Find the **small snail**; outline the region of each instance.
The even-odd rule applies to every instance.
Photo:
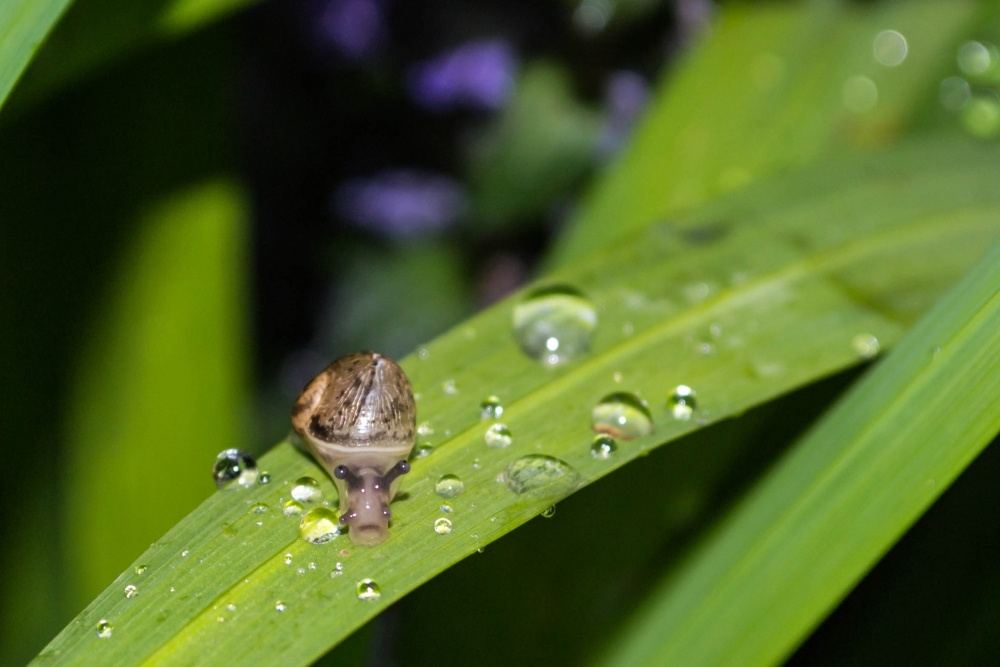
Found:
[[[340,524],[350,524],[349,536],[354,544],[370,546],[386,540],[391,515],[389,504],[395,495],[400,476],[411,470],[407,458],[414,444],[415,424],[415,404],[410,384],[403,370],[389,358],[373,352],[358,352],[337,359],[305,387],[292,410],[292,426],[312,454],[334,479],[340,496]]]

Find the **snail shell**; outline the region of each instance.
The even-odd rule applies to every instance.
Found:
[[[395,495],[401,475],[410,470],[406,460],[414,444],[416,413],[411,386],[403,370],[389,358],[373,352],[358,352],[337,359],[305,387],[292,410],[292,423],[294,430],[312,454],[334,479],[339,491],[340,523],[350,525],[349,537],[357,545],[373,545],[386,540],[390,515],[389,504]]]

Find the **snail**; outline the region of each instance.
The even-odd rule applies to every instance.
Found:
[[[350,526],[348,533],[353,543],[370,547],[387,539],[390,514],[389,505],[397,490],[400,476],[409,472],[410,466],[406,459],[414,445],[415,427],[415,404],[410,384],[403,370],[388,357],[372,352],[358,352],[337,359],[304,388],[292,410],[292,427],[311,453],[333,478],[339,492],[340,524]]]

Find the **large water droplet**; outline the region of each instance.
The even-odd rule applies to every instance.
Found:
[[[460,495],[464,490],[464,482],[458,476],[451,474],[446,474],[439,479],[435,486],[435,490],[438,495],[445,498],[454,498]]]
[[[880,348],[879,342],[875,336],[867,333],[862,333],[853,337],[851,344],[854,351],[863,359],[871,359],[878,355]]]
[[[523,351],[531,357],[549,365],[555,365],[567,362],[584,354],[589,350],[590,340],[597,325],[597,312],[593,304],[580,291],[567,287],[550,287],[534,291],[515,307],[513,313],[514,334]]]
[[[299,537],[304,540],[313,544],[325,544],[337,538],[340,534],[338,518],[336,513],[325,507],[318,507],[310,510],[301,518]]]
[[[594,431],[624,440],[629,440],[649,434],[653,431],[653,420],[648,408],[645,403],[635,395],[623,392],[619,392],[607,396],[594,407],[592,413],[592,427]]]
[[[374,580],[367,578],[358,581],[356,587],[358,599],[366,601],[377,601],[381,596],[381,592],[379,586]]]
[[[213,474],[216,484],[219,489],[233,488],[237,486],[248,487],[256,482],[258,474],[256,462],[249,452],[234,448],[222,451],[217,457],[213,470]]]
[[[286,516],[296,516],[301,514],[304,510],[303,504],[296,500],[289,500],[284,503],[283,510],[283,514]]]
[[[313,478],[307,476],[303,476],[295,480],[291,493],[292,497],[296,500],[305,503],[313,503],[318,502],[323,498],[323,493],[319,486],[319,483]]]
[[[490,396],[483,401],[480,406],[480,413],[481,419],[498,419],[502,416],[504,409],[498,397],[494,396]]]
[[[124,594],[126,598],[131,598],[137,595],[138,593],[137,587],[134,585],[127,585],[124,590]]]
[[[486,443],[489,448],[500,449],[508,447],[512,442],[512,434],[509,428],[505,424],[497,423],[490,426],[485,432],[484,437]]]
[[[609,459],[617,450],[617,444],[614,439],[606,435],[597,435],[594,439],[590,449],[591,456],[596,459]]]
[[[529,455],[517,459],[508,465],[504,473],[504,479],[509,490],[517,494],[534,493],[558,494],[569,490],[575,485],[577,473],[570,465],[556,458],[545,455]]]
[[[97,636],[102,639],[111,637],[113,632],[113,625],[105,619],[101,619],[97,624],[96,629]]]
[[[446,518],[442,517],[435,520],[434,525],[434,531],[439,534],[449,534],[452,530],[452,522]]]
[[[686,421],[690,419],[694,411],[697,407],[696,392],[686,385],[678,385],[674,390],[668,399],[667,405],[675,419],[682,421]]]

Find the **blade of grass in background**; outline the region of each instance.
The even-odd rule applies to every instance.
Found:
[[[579,214],[556,247],[552,260],[562,266],[614,239],[766,175],[834,153],[858,147],[888,144],[904,135],[912,118],[930,103],[936,103],[938,81],[953,68],[955,45],[968,32],[978,4],[964,1],[942,3],[936,1],[855,3],[824,1],[804,3],[729,3],[710,33],[679,68],[675,76],[666,78],[625,154],[585,200]],[[896,67],[881,65],[872,54],[875,35],[890,28],[906,37],[908,49],[905,60]]]
[[[1000,246],[996,246],[918,325],[884,361],[808,435],[782,461],[661,590],[610,654],[609,664],[772,665],[782,660],[967,466],[1000,429]]]
[[[415,459],[404,488],[407,497],[394,505],[394,525],[389,542],[372,549],[354,548],[344,537],[321,547],[298,540],[298,518],[281,515],[294,478],[305,473],[318,479],[327,499],[336,495],[329,480],[310,460],[285,444],[261,460],[273,481],[244,491],[216,493],[135,562],[148,567],[140,574],[129,569],[47,647],[42,658],[60,664],[157,662],[215,664],[243,660],[266,664],[303,664],[315,658],[396,599],[460,559],[537,515],[546,506],[659,445],[850,365],[873,352],[873,334],[885,347],[901,336],[915,304],[929,302],[1000,233],[1000,195],[993,186],[999,169],[990,151],[948,143],[920,145],[895,153],[825,165],[799,177],[756,188],[675,225],[658,227],[550,277],[549,282],[574,285],[590,298],[601,317],[587,356],[560,369],[547,368],[520,352],[511,330],[512,299],[486,311],[402,362],[419,396],[418,413],[431,455]],[[605,461],[591,456],[591,409],[603,396],[616,391],[634,391],[648,401],[656,432],[618,445],[618,452]],[[567,473],[535,493],[516,495],[496,478],[516,458],[540,454],[559,457]],[[490,394],[500,397],[514,442],[506,450],[486,447],[479,403]],[[432,526],[441,513],[434,483],[443,473],[460,474],[466,490],[454,500],[453,531],[441,536]],[[697,390],[699,407],[690,421],[675,419],[667,400],[679,383]],[[378,582],[382,596],[378,602],[358,601],[354,584],[367,576]],[[98,639],[95,628],[101,618],[115,626],[111,639]],[[838,215],[845,223],[837,229],[817,222]],[[140,594],[126,599],[125,585],[137,585]],[[269,506],[261,513],[249,511],[256,502]]]
[[[8,0],[0,5],[0,107],[5,102],[15,84],[54,24],[69,4],[70,0]]]

